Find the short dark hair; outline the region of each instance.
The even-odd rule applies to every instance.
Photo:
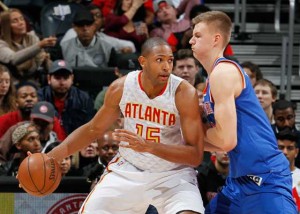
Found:
[[[31,81],[22,81],[20,82],[17,84],[16,84],[15,88],[16,86],[16,91],[17,91],[22,87],[26,86],[30,86],[36,89],[37,90],[38,90],[38,86],[36,85],[37,84]]]
[[[297,145],[298,137],[297,133],[291,129],[290,128],[286,128],[282,130],[277,133],[276,132],[276,136],[277,140],[288,140],[294,142],[295,142],[296,147],[298,147]]]
[[[259,66],[256,64],[250,61],[246,61],[242,63],[241,62],[241,67],[246,68],[248,68],[251,72],[255,74],[256,78],[256,80],[259,80],[263,78],[263,75]]]
[[[276,111],[279,110],[284,110],[288,108],[292,108],[295,111],[297,107],[296,104],[290,101],[288,101],[284,99],[279,99],[281,100],[277,100],[273,105],[273,113],[274,115]]]
[[[178,51],[174,53],[174,58],[173,65],[176,66],[176,64],[177,60],[181,60],[185,59],[190,58],[194,59],[196,65],[199,66],[200,66],[198,60],[196,60],[191,49],[179,49]]]
[[[170,46],[163,38],[159,37],[150,37],[150,38],[146,40],[143,44],[141,48],[141,54],[145,56],[146,56],[151,52],[153,48],[157,46],[164,45],[169,46],[171,48]]]

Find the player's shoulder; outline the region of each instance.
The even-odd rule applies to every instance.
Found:
[[[124,76],[122,77],[117,79],[112,82],[109,86],[107,92],[107,94],[113,94],[114,96],[118,96],[118,94],[121,98],[123,92],[125,80],[126,78],[126,76]]]
[[[237,64],[230,62],[225,62],[222,62],[216,65],[211,73],[210,78],[209,76],[210,82],[211,82],[215,80],[219,83],[218,84],[223,82],[223,83],[227,81],[233,80],[240,77],[241,73],[240,74],[240,70]]]
[[[183,94],[181,93],[186,94],[194,94],[196,92],[196,88],[187,81],[186,80],[182,80],[178,86],[177,90],[176,91],[176,95],[178,94],[180,96]]]

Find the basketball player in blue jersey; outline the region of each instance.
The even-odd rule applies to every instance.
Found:
[[[106,170],[98,183],[91,192],[80,209],[79,213],[98,214],[144,214],[150,204],[154,205],[161,214],[187,214],[204,213],[203,203],[197,184],[196,173],[193,167],[197,166],[202,162],[204,136],[202,130],[196,89],[185,80],[171,74],[173,66],[173,53],[167,42],[160,38],[151,38],[143,44],[139,60],[142,70],[132,71],[128,75],[118,79],[109,86],[105,98],[104,104],[91,121],[74,131],[58,146],[47,154],[59,161],[91,143],[95,139],[101,137],[105,132],[122,113],[124,117],[124,129],[116,130],[113,137],[120,142],[119,152],[108,165]]]
[[[194,28],[192,37],[190,42],[194,55],[204,67],[207,72],[208,78],[204,98],[203,110],[208,120],[209,127],[206,131],[204,149],[210,151],[216,151],[220,150],[229,152],[230,162],[230,171],[225,185],[221,191],[206,207],[205,213],[260,214],[271,213],[292,214],[296,213],[296,208],[292,196],[292,181],[291,174],[288,163],[282,152],[278,150],[277,143],[269,122],[254,92],[249,78],[238,64],[223,57],[223,53],[224,49],[230,40],[232,25],[230,18],[224,12],[212,11],[201,14],[193,19]]]

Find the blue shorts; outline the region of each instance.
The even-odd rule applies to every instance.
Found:
[[[259,185],[252,180],[247,176],[236,178],[227,178],[225,186],[217,196],[211,200],[209,204],[206,206],[205,213],[208,214],[254,214],[297,214],[296,206],[291,194],[292,186],[292,179],[290,174],[280,174],[268,173],[264,178]]]

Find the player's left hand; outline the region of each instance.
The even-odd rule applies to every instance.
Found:
[[[123,129],[115,129],[114,133],[113,134],[115,140],[120,141],[126,142],[129,144],[125,144],[121,143],[119,146],[121,147],[133,149],[134,151],[141,152],[149,152],[150,147],[150,143],[137,134],[127,130]]]

